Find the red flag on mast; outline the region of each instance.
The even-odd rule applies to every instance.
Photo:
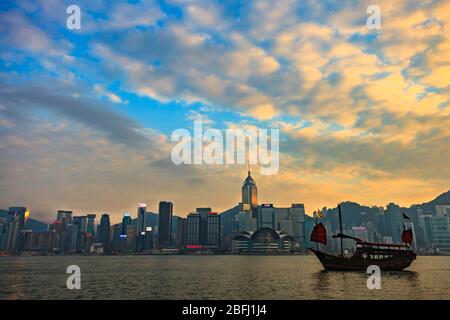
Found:
[[[320,224],[315,225],[311,234],[310,239],[310,240],[318,243],[327,244],[326,229],[322,223],[318,223]]]
[[[411,244],[413,239],[413,235],[412,230],[413,229],[403,230],[401,238],[402,242],[409,244]]]

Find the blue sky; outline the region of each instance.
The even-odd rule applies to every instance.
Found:
[[[124,211],[135,211],[136,203],[147,202],[155,208],[159,200],[172,200],[181,216],[198,206],[209,205],[220,211],[231,207],[240,200],[240,186],[245,176],[245,166],[202,167],[188,166],[176,167],[170,162],[171,132],[178,128],[192,128],[194,119],[203,119],[208,126],[224,130],[228,128],[277,128],[281,130],[281,170],[273,177],[255,175],[263,202],[273,202],[277,205],[304,202],[308,212],[344,199],[379,205],[396,200],[406,205],[427,200],[448,189],[450,155],[449,146],[450,64],[450,8],[447,1],[377,1],[381,11],[381,30],[369,30],[366,25],[368,1],[208,1],[156,0],[134,1],[36,1],[3,1],[0,5],[0,137],[1,161],[0,206],[28,205],[37,216],[52,217],[57,209],[70,208],[81,213],[106,211],[119,218]],[[66,7],[75,3],[81,8],[81,30],[69,30],[66,26]]]

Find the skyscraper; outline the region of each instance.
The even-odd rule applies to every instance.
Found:
[[[19,213],[15,213],[10,217],[10,221],[8,227],[6,242],[6,252],[17,252],[18,250],[18,246],[21,222],[22,220]]]
[[[387,206],[388,227],[394,243],[401,243],[401,234],[403,230],[404,227],[402,217],[402,209],[397,205],[393,203],[389,203]]]
[[[187,245],[200,245],[200,216],[199,214],[195,212],[196,213],[190,213],[187,217]]]
[[[147,205],[143,203],[139,203],[137,212],[136,237],[136,252],[140,252],[144,249],[145,245],[146,225],[146,207]]]
[[[139,203],[138,207],[137,216],[137,234],[140,235],[145,233],[146,223],[145,215],[146,213],[146,209],[147,205],[143,203]]]
[[[12,218],[15,217],[18,219],[19,225],[19,229],[23,229],[25,224],[29,218],[30,214],[30,210],[25,207],[10,207],[8,211],[8,215]]]
[[[171,225],[172,223],[173,205],[171,202],[165,201],[161,201],[159,204],[159,219],[158,242],[158,248],[169,248],[171,244],[171,229],[172,231]]]
[[[450,217],[446,215],[441,216],[434,216],[431,218],[432,234],[432,246],[435,252],[441,253],[450,254]]]
[[[252,208],[256,208],[258,206],[257,189],[256,183],[252,177],[251,178],[250,170],[248,170],[248,175],[243,184],[242,189],[242,203],[245,205],[249,205],[251,209]]]
[[[179,218],[177,221],[178,227],[177,225],[176,240],[176,244],[177,248],[183,248],[187,243],[187,219],[185,218]]]
[[[257,223],[258,228],[265,228],[263,227],[271,228],[275,230],[275,217],[273,204],[262,204],[262,205],[258,207]]]
[[[72,211],[60,210],[58,210],[57,215],[57,221],[62,223],[64,225],[72,223]]]
[[[84,233],[86,232],[87,224],[87,217],[85,216],[74,216],[71,223],[76,224],[80,227],[78,228],[80,233]]]
[[[131,213],[125,212],[122,221],[122,230],[121,234],[124,235],[128,234],[127,233],[127,229],[128,225],[131,225],[132,221],[130,214]]]
[[[220,215],[215,212],[210,212],[207,217],[207,246],[212,249],[218,249],[220,245]]]
[[[23,235],[20,231],[24,229],[25,224],[29,218],[30,212],[26,207],[10,207],[8,211],[8,217],[6,243],[6,252],[16,252],[20,250],[21,244],[23,241]]]
[[[107,251],[109,247],[110,231],[110,221],[109,214],[105,213],[101,215],[101,218],[99,228],[99,240],[103,245],[104,250]]]
[[[7,225],[8,227],[8,221],[6,217],[0,217],[0,252],[5,251],[6,249],[7,232],[8,230]]]
[[[211,212],[211,208],[207,207],[202,207],[204,208],[197,208],[196,211],[199,215],[200,216],[199,227],[199,238],[200,244],[205,245],[207,245],[207,229],[208,225],[207,222],[207,218],[210,212]]]
[[[87,216],[87,220],[86,233],[88,237],[92,238],[94,234],[94,224],[96,216],[95,214],[88,214]]]

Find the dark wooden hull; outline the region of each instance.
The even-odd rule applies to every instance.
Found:
[[[310,249],[317,257],[326,270],[343,271],[366,271],[369,265],[378,265],[381,270],[386,270],[399,271],[411,266],[412,261],[416,259],[416,254],[412,250],[394,254],[391,257],[383,259],[376,259],[364,258],[361,254],[356,254],[351,257],[343,257],[330,254],[310,248]]]

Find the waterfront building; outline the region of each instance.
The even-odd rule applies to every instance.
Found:
[[[218,249],[220,245],[220,215],[216,212],[210,212],[207,216],[207,242],[206,244],[208,248],[213,249]]]
[[[126,239],[125,251],[135,251],[136,249],[136,228],[134,225],[130,224],[126,226],[126,235],[125,239]]]
[[[121,226],[122,230],[121,234],[124,235],[128,234],[127,233],[127,227],[132,224],[132,219],[130,213],[126,212],[125,212],[123,217]]]
[[[421,246],[426,250],[431,249],[432,247],[432,215],[430,214],[422,214],[418,216],[418,225],[421,230],[422,234],[423,245]]]
[[[7,217],[0,217],[0,253],[4,251],[6,251],[6,246],[8,227],[8,221]]]
[[[79,233],[86,233],[87,223],[87,216],[73,216],[72,221],[73,224],[77,224],[79,228]]]
[[[208,231],[207,232],[208,227],[208,223],[207,218],[212,209],[208,207],[204,207],[200,208],[197,208],[196,211],[198,213],[200,217],[199,232],[199,240],[200,244],[204,246],[207,245],[207,241]]]
[[[164,201],[159,202],[159,214],[158,245],[159,248],[169,248],[171,245],[172,215],[173,215],[173,206],[172,202]]]
[[[434,216],[431,218],[432,234],[432,247],[436,253],[445,254],[450,254],[450,216]]]
[[[94,238],[95,232],[94,226],[96,215],[97,214],[88,214],[87,217],[86,235],[89,238]]]
[[[137,213],[137,230],[136,230],[138,235],[143,235],[145,234],[146,222],[146,209],[147,205],[143,203],[139,203]]]
[[[258,203],[257,188],[255,180],[251,177],[251,173],[249,169],[248,171],[248,175],[246,179],[244,181],[242,188],[242,203],[245,204],[249,205],[251,209],[258,207]]]
[[[187,218],[178,218],[177,221],[176,240],[176,247],[180,249],[184,248],[186,246],[187,242]]]
[[[277,231],[281,231],[295,238],[297,243],[303,251],[306,249],[305,226],[304,227],[305,215],[304,204],[296,203],[298,204],[292,204],[291,207],[283,208],[277,208],[272,205],[274,204],[263,204],[257,207],[257,228],[270,228]]]
[[[390,236],[392,236],[394,243],[401,243],[401,235],[404,228],[403,220],[402,215],[402,209],[397,205],[393,203],[389,203],[387,206],[387,213],[386,211],[388,221],[389,233]]]
[[[450,205],[436,205],[435,208],[436,216],[440,217],[449,216],[450,216]]]
[[[30,211],[28,208],[24,207],[10,207],[8,211],[8,214],[11,219],[14,217],[17,219],[18,219],[19,225],[18,224],[19,230],[24,228],[25,223],[28,221],[30,215]]]
[[[103,244],[103,251],[108,251],[110,239],[110,221],[109,214],[105,213],[101,215],[101,218],[99,228],[99,242]]]
[[[58,210],[57,213],[57,218],[56,220],[60,222],[64,225],[72,223],[72,211],[62,210]]]
[[[16,212],[10,219],[8,224],[6,240],[6,252],[10,253],[14,253],[18,252],[19,246],[20,227],[22,219],[21,220],[20,214]]]
[[[257,213],[257,227],[260,228],[268,228],[275,229],[275,222],[274,209],[273,204],[263,204],[260,206],[258,206]]]
[[[73,253],[77,252],[77,247],[79,231],[79,225],[77,220],[75,223],[72,223],[67,225],[65,230],[67,233],[67,240],[68,240],[63,251],[66,252]]]
[[[187,217],[187,245],[200,245],[200,216],[199,214],[195,212],[196,213],[190,213]]]
[[[242,232],[234,237],[231,242],[231,249],[233,253],[240,254],[238,253],[247,254],[272,254],[289,253],[295,250],[296,246],[296,240],[291,236],[280,231],[276,231],[271,228],[263,227],[253,232],[247,231]]]
[[[252,211],[247,210],[243,210],[238,213],[238,231],[255,231],[257,228],[257,219],[253,217],[252,212]]]

